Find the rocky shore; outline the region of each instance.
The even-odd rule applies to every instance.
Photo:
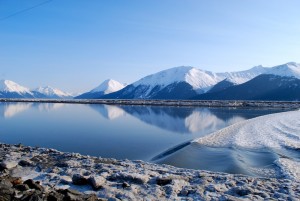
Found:
[[[0,102],[12,102],[35,103],[54,103],[77,104],[95,104],[118,105],[132,105],[155,106],[172,106],[179,107],[177,106],[196,107],[224,107],[229,108],[227,107],[242,108],[267,108],[296,109],[300,108],[300,101],[262,101],[254,100],[256,101],[244,100],[166,100],[160,99],[162,100],[142,99],[28,99],[6,98],[0,98]]]
[[[41,200],[112,200],[223,200],[300,200],[300,184],[298,180],[269,178],[258,178],[246,176],[195,170],[181,169],[166,165],[160,165],[148,163],[141,161],[120,160],[86,156],[74,153],[64,153],[52,149],[28,147],[20,145],[16,145],[0,144],[0,200],[26,200],[30,201]]]

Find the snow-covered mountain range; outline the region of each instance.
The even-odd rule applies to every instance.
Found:
[[[254,82],[266,82],[265,86],[271,86],[271,81],[273,84],[275,78],[278,82],[280,78],[274,76],[273,81],[268,77],[263,77],[259,79],[252,80],[261,75],[268,74],[281,77],[284,77],[284,87],[288,89],[291,84],[296,85],[300,76],[300,64],[293,62],[288,63],[272,67],[257,66],[245,71],[229,72],[216,73],[199,69],[194,67],[186,66],[174,67],[145,77],[127,86],[117,81],[110,79],[105,81],[95,88],[74,98],[80,99],[95,99],[99,98],[116,99],[200,99],[207,96],[201,96],[201,94],[218,93],[224,94],[226,89],[238,86],[253,80],[250,84],[245,85],[253,91],[250,87],[259,86]],[[21,86],[11,81],[5,80],[0,82],[0,98],[71,98],[70,94],[61,91],[50,87],[43,87],[33,90]],[[222,99],[226,97],[221,95],[217,95],[218,99]],[[293,78],[298,79],[287,82],[288,78]],[[293,94],[298,88],[293,87]],[[267,89],[275,90],[274,86]],[[231,97],[231,93],[225,96],[227,97]],[[281,87],[283,91],[283,86],[276,85],[277,87]],[[296,96],[291,97],[295,98]],[[264,97],[268,96],[260,96]]]
[[[62,91],[48,86],[46,87],[40,87],[36,89],[32,90],[31,90],[12,81],[8,80],[1,80],[0,83],[0,98],[46,98],[53,99],[72,98],[72,95],[68,93]]]
[[[0,97],[3,98],[34,98],[33,94],[29,89],[18,84],[12,81],[8,80],[1,80],[0,83]]]
[[[147,76],[131,84],[119,91],[104,96],[101,98],[135,99],[189,99],[201,94],[203,94],[207,92],[219,83],[225,80],[233,85],[237,85],[242,84],[262,74],[270,74],[282,76],[291,76],[296,78],[300,78],[300,64],[299,64],[293,62],[269,68],[267,67],[257,66],[245,71],[233,72],[215,73],[191,67],[182,66],[169,69]],[[231,85],[227,83],[227,87]]]
[[[65,99],[72,98],[72,95],[70,93],[64,92],[58,89],[48,86],[44,87],[40,87],[32,91],[32,92],[36,98],[44,98],[61,99]]]
[[[94,98],[98,98],[104,95],[112,93],[120,90],[123,89],[126,85],[121,83],[117,81],[112,79],[108,79],[103,82],[98,86],[90,91],[82,94],[74,98],[79,99],[85,99]]]

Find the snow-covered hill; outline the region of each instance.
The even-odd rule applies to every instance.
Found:
[[[98,86],[90,91],[80,95],[74,98],[81,99],[98,98],[99,98],[104,95],[112,93],[120,90],[124,88],[127,85],[121,84],[121,83],[117,81],[112,79],[108,79],[103,82]]]
[[[107,98],[128,98],[163,99],[186,99],[195,96],[195,95],[205,93],[215,85],[225,79],[227,79],[236,84],[243,83],[265,72],[267,70],[262,67],[255,67],[249,70],[245,71],[226,73],[215,73],[208,71],[206,71],[192,67],[182,66],[162,71],[145,77],[119,91],[104,97]]]
[[[298,64],[294,62],[290,62],[285,64],[276,66],[271,68],[267,68],[267,72],[266,70],[265,74],[270,74],[282,76],[289,77],[294,77],[300,79],[300,64]]]
[[[216,74],[219,78],[219,79],[223,80],[227,79],[226,80],[231,82],[235,84],[241,84],[246,82],[261,74],[263,74],[267,72],[268,70],[268,68],[264,67],[260,65],[261,66],[256,66],[248,70],[243,71],[231,72],[216,73]]]
[[[293,62],[269,68],[261,66],[257,66],[245,71],[231,72],[216,73],[199,69],[197,68],[186,66],[182,66],[169,69],[147,76],[137,81],[117,92],[104,96],[103,98],[133,99],[187,99],[207,92],[219,83],[226,80],[234,85],[242,84],[262,74],[270,74],[282,76],[292,76],[296,78],[300,78],[300,65],[296,63]]]
[[[122,99],[189,99],[208,92],[215,92],[224,90],[231,86],[236,86],[245,83],[262,74],[270,74],[283,77],[292,77],[300,79],[300,64],[293,62],[288,63],[272,67],[257,66],[245,71],[229,72],[216,73],[199,69],[194,67],[186,66],[175,67],[152,74],[145,77],[127,86],[111,79],[105,81],[95,88],[90,91],[74,97],[78,99],[94,99],[99,98]],[[7,98],[71,98],[72,95],[50,87],[44,87],[31,91],[27,88],[8,80],[2,80],[0,83],[0,97]]]
[[[93,92],[103,92],[103,94],[108,94],[116,91],[120,91],[119,90],[124,88],[125,86],[126,85],[122,84],[121,83],[117,81],[112,79],[108,79],[103,82],[97,87],[90,91]]]
[[[0,83],[0,98],[32,98],[34,97],[32,93],[29,89],[14,82],[9,80],[1,80]]]
[[[198,95],[190,99],[209,100],[265,100],[288,101],[296,101],[300,100],[300,79],[293,77],[289,76],[283,76],[268,74],[263,74],[256,77],[245,83],[238,85],[234,85],[224,88],[220,90],[211,90],[207,93]]]
[[[62,91],[58,89],[48,86],[44,87],[40,87],[32,91],[33,95],[34,93],[35,98],[44,98],[61,99],[72,98],[72,95],[68,93]]]

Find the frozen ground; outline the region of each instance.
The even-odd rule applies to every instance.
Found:
[[[285,200],[295,200],[300,198],[300,186],[299,181],[290,179],[259,178],[221,173],[183,169],[165,165],[160,165],[136,161],[108,159],[79,155],[81,154],[59,152],[52,149],[38,148],[0,144],[1,165],[0,186],[0,196],[17,196],[20,198],[33,196],[47,200],[50,196],[62,199],[75,200],[123,200],[240,200],[264,200],[268,199]],[[83,195],[75,191],[69,190],[58,190],[60,189],[72,189],[89,194],[94,194],[94,196],[84,199]],[[27,179],[34,179],[35,183]]]

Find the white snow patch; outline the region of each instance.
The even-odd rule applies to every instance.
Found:
[[[146,93],[147,95],[154,87],[159,86],[162,88],[174,83],[185,82],[191,85],[194,90],[198,92],[205,92],[209,90],[213,86],[222,80],[227,79],[232,82],[236,84],[240,84],[245,82],[267,71],[266,68],[259,66],[253,68],[249,70],[237,72],[215,73],[188,66],[181,66],[162,71],[145,77],[132,84],[135,86],[143,85],[150,86]]]
[[[58,89],[54,88],[50,86],[45,86],[47,87],[40,87],[35,90],[36,91],[49,97],[57,96],[60,97],[71,97],[73,96],[69,93],[64,92]]]
[[[12,81],[8,80],[1,80],[0,83],[0,91],[7,92],[16,92],[14,93],[22,94],[27,93],[32,95],[32,94],[29,89],[18,84]]]
[[[104,92],[102,93],[107,94],[118,91],[124,88],[127,85],[122,84],[119,82],[112,79],[107,79],[109,80],[106,80],[97,87],[90,91],[91,92],[93,93],[98,92]]]
[[[266,73],[266,74],[270,74],[282,76],[293,77],[300,79],[300,64],[298,64],[294,62],[289,62],[291,63],[288,63],[281,65],[270,68],[268,70]]]
[[[293,111],[287,112],[267,115],[237,123],[228,127],[196,140],[194,142],[208,146],[217,147],[233,147],[246,148],[251,150],[266,149],[274,150],[274,152],[283,151],[287,149],[294,150],[300,149],[300,111]],[[293,160],[281,159],[278,161],[284,169],[288,169],[289,174],[299,179],[300,174],[296,167],[299,167],[299,162]]]

